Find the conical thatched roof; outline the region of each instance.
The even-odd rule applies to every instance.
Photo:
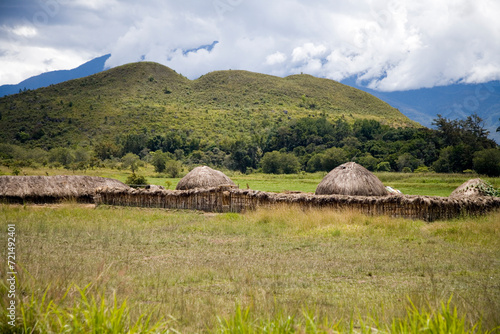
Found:
[[[388,192],[382,182],[372,173],[362,166],[353,162],[348,162],[337,167],[328,173],[319,184],[315,193],[318,195],[332,195],[334,194],[360,196],[381,196],[388,195]]]
[[[483,191],[491,186],[485,183],[482,179],[478,178],[472,179],[467,181],[455,189],[450,195],[450,197],[472,197],[487,196],[487,194]]]
[[[104,187],[126,189],[130,188],[118,180],[106,178],[89,176],[74,176],[59,175],[55,176],[0,176],[0,197],[12,201],[16,199],[40,202],[44,202],[44,200],[53,201],[57,199],[72,198],[78,199],[83,197],[91,201],[97,188]]]
[[[206,166],[201,166],[195,168],[189,172],[186,176],[181,179],[177,185],[176,190],[185,190],[197,188],[207,188],[219,186],[224,185],[235,185],[233,181],[223,173]]]

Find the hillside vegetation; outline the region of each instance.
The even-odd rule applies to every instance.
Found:
[[[153,164],[157,172],[176,177],[181,166],[207,165],[246,173],[257,169],[272,174],[327,171],[347,161],[356,161],[372,171],[414,171],[461,172],[474,169],[479,173],[500,176],[500,153],[495,142],[489,139],[481,118],[474,114],[461,122],[439,117],[435,120],[437,131],[424,128],[372,95],[334,81],[300,74],[283,78],[237,70],[211,72],[195,80],[190,80],[162,65],[149,62],[126,64],[91,76],[31,91],[27,91],[0,99],[0,163],[17,171],[25,167],[48,166],[83,169],[105,166],[113,168],[119,165],[136,171],[136,160]]]
[[[369,94],[331,80],[317,78],[307,75],[296,75],[284,78],[242,71],[222,71],[209,73],[193,81],[160,64],[145,62],[124,65],[87,77],[70,81],[33,91],[28,91],[0,99],[0,141],[10,143],[23,142],[32,146],[47,148],[58,146],[92,144],[101,140],[114,140],[117,135],[134,132],[151,134],[179,130],[206,144],[210,141],[215,142],[236,133],[246,136],[265,131],[274,125],[294,118],[323,116],[332,119],[345,115],[350,121],[361,118],[377,119],[385,124],[403,126],[416,124],[387,104]]]

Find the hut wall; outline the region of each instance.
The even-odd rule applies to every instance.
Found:
[[[198,210],[212,212],[240,212],[248,210],[282,204],[296,205],[305,208],[329,208],[338,210],[347,209],[353,209],[369,215],[386,215],[396,217],[403,217],[430,221],[454,218],[465,215],[481,215],[500,208],[500,198],[487,197],[463,198],[432,197],[426,196],[403,196],[399,195],[375,197],[335,195],[315,195],[302,193],[296,194],[280,194],[249,190],[245,190],[223,186],[209,189],[179,190],[125,190],[105,188],[98,189],[94,199],[96,204],[174,209]]]
[[[0,195],[0,203],[7,204],[23,204],[27,203],[36,204],[51,204],[58,203],[66,201],[74,201],[78,203],[83,203],[87,204],[94,203],[94,199],[92,195],[66,196],[51,196],[47,195],[41,196],[34,195],[20,196],[16,196]]]

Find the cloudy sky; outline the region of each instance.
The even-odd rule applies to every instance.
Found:
[[[478,83],[500,79],[500,1],[496,0],[341,0],[141,0],[0,0],[0,85],[17,83],[31,76],[51,70],[70,69],[98,56],[111,53],[107,65],[111,67],[143,59],[161,63],[192,79],[211,71],[227,69],[241,69],[280,76],[284,76],[301,72],[337,80],[355,75],[366,85],[377,90],[388,91],[412,89],[461,82]]]

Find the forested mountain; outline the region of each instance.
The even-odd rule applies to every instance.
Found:
[[[356,160],[372,170],[409,170],[433,168],[439,171],[461,171],[474,168],[474,153],[497,146],[487,136],[480,118],[472,117],[461,122],[442,118],[436,119],[437,131],[423,128],[386,103],[367,93],[331,80],[304,75],[294,75],[283,78],[237,70],[211,72],[193,81],[158,63],[141,62],[121,66],[89,76],[42,88],[0,98],[0,157],[7,164],[57,164],[72,168],[86,168],[107,162],[115,164],[131,154],[151,162],[174,160],[187,164],[208,164],[246,172],[258,168],[271,173],[328,170],[347,160]],[[451,142],[449,137],[458,135],[459,140]]]

